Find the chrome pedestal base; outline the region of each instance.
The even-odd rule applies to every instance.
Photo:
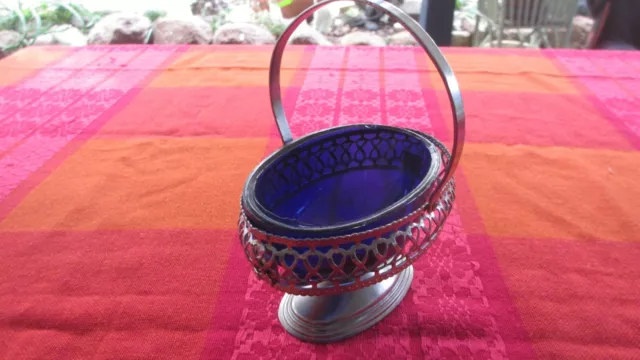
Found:
[[[393,310],[402,300],[410,287],[413,276],[413,267],[410,266],[399,274],[372,286],[358,290],[337,295],[310,297],[285,294],[280,304],[279,311],[279,320],[288,333],[303,341],[318,343],[325,343],[337,341],[353,336],[369,328],[381,320]]]

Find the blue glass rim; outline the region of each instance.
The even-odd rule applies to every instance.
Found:
[[[431,194],[425,194],[437,177],[442,164],[441,155],[437,147],[429,138],[418,131],[385,125],[359,124],[334,127],[303,136],[285,145],[264,159],[250,174],[245,184],[242,195],[241,206],[248,219],[259,229],[263,227],[272,229],[274,228],[289,232],[294,232],[304,237],[311,238],[318,238],[329,237],[333,234],[350,230],[357,232],[363,227],[370,223],[392,214],[402,208],[417,201],[423,201],[425,207]],[[370,129],[376,128],[398,133],[419,140],[428,150],[431,157],[431,163],[427,173],[413,190],[396,202],[372,214],[353,221],[333,226],[311,226],[297,227],[280,221],[277,216],[263,206],[257,198],[256,193],[256,186],[262,173],[278,160],[305,145],[310,141],[333,132],[363,129]],[[392,222],[399,219],[392,219],[388,222]]]

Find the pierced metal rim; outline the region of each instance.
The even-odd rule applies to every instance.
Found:
[[[455,183],[453,179],[446,186],[445,196],[441,197],[433,212],[423,209],[416,212],[417,218],[411,217],[410,222],[411,226],[424,229],[425,220],[435,219],[439,213],[440,221],[434,223],[434,227],[424,234],[426,241],[410,256],[406,256],[400,260],[394,259],[383,272],[372,271],[373,275],[364,279],[358,278],[353,281],[330,287],[319,287],[315,284],[310,287],[292,283],[286,284],[271,279],[267,272],[260,271],[250,259],[255,273],[259,279],[267,281],[273,287],[288,294],[310,296],[332,295],[356,290],[372,285],[389,278],[399,273],[415,262],[432,244],[436,239],[450,213],[453,209],[453,202],[455,198]],[[253,227],[241,213],[239,225],[241,243],[251,244],[268,243],[286,245],[287,247],[296,246],[288,243],[287,239],[268,235],[265,240],[254,236],[261,232]],[[335,248],[341,244],[359,242],[348,237],[338,237],[319,240],[311,240],[307,242],[319,241],[325,246],[329,246]],[[378,239],[372,246],[377,246]],[[398,231],[398,227],[393,231]]]
[[[432,143],[431,138],[417,131],[383,125],[360,124],[335,127],[320,131],[304,136],[289,143],[272,154],[259,164],[249,176],[244,188],[241,201],[241,205],[247,217],[258,224],[269,225],[296,232],[309,237],[321,237],[318,233],[331,232],[337,232],[348,229],[352,229],[356,232],[363,226],[370,222],[387,215],[420,198],[436,179],[439,171],[443,164],[436,144]],[[364,126],[368,128],[378,128],[385,129],[419,139],[428,148],[431,158],[431,164],[428,172],[417,186],[409,193],[396,202],[373,214],[350,222],[335,226],[295,227],[279,221],[275,215],[260,204],[255,195],[255,188],[258,179],[265,169],[279,158],[293,151],[305,142],[321,136],[331,132],[352,128],[356,129]]]
[[[454,121],[454,135],[451,160],[449,166],[445,171],[445,175],[443,180],[434,191],[428,203],[429,209],[432,210],[443,191],[445,186],[451,178],[459,162],[463,149],[465,134],[465,115],[461,92],[454,74],[446,59],[436,44],[420,25],[407,14],[389,2],[381,0],[355,0],[356,2],[371,6],[383,11],[392,16],[407,29],[422,47],[436,67],[445,86],[450,103]],[[289,39],[298,26],[317,10],[328,4],[339,0],[328,0],[319,2],[303,11],[285,30],[278,40],[273,51],[269,71],[269,87],[272,109],[282,140],[285,145],[292,141],[293,137],[288,123],[282,103],[280,83],[280,71],[283,52]]]

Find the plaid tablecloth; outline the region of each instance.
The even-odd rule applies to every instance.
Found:
[[[467,142],[459,172],[457,205],[439,239],[418,263],[412,287],[402,304],[374,328],[344,342],[327,345],[304,344],[287,335],[276,319],[281,294],[255,279],[238,243],[236,226],[241,188],[248,173],[262,158],[280,146],[268,102],[267,75],[270,47],[126,47],[30,48],[0,61],[0,359],[515,359],[640,359],[640,57],[637,53],[606,52],[445,49],[462,87],[467,115]],[[432,133],[450,145],[452,126],[443,86],[424,53],[412,48],[291,47],[284,60],[285,103],[296,135],[339,124],[374,122],[415,128]]]

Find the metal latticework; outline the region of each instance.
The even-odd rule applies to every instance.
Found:
[[[260,182],[265,191],[261,191],[259,196],[261,201],[275,206],[307,186],[312,186],[323,179],[348,171],[354,171],[370,169],[397,169],[407,166],[421,167],[429,164],[411,163],[411,157],[426,158],[424,142],[415,136],[400,132],[392,132],[383,128],[374,127],[356,132],[349,132],[342,135],[333,135],[317,143],[301,146],[286,155],[286,159],[267,169],[260,176]],[[416,168],[414,172],[419,172],[420,168]]]
[[[351,291],[372,285],[392,276],[405,269],[423,253],[437,236],[452,208],[455,195],[455,185],[453,179],[448,182],[434,210],[430,212],[421,209],[395,222],[365,232],[337,237],[317,239],[293,239],[266,233],[254,227],[242,211],[239,223],[240,241],[246,255],[258,276],[284,292],[299,295],[328,295]],[[381,161],[392,163],[398,160],[399,154],[363,150],[363,158],[354,160],[352,156],[342,161],[340,156],[335,156],[336,164],[351,164],[365,166]],[[443,179],[451,157],[446,148],[432,136],[420,134],[436,145],[442,160],[437,179],[427,193],[437,186]],[[349,143],[359,143],[359,148],[367,148],[364,144],[376,143],[376,149],[386,141],[390,141],[396,137],[383,138],[363,135]],[[335,139],[330,142],[325,151],[335,151],[347,143]],[[310,171],[314,176],[304,177],[312,181],[320,176],[329,176],[333,172]],[[394,141],[406,141],[408,146],[413,146],[414,139],[409,136],[402,136]],[[317,152],[323,149],[324,145],[317,149],[300,149],[301,152],[313,150]],[[313,169],[325,169],[319,165],[306,165]]]

